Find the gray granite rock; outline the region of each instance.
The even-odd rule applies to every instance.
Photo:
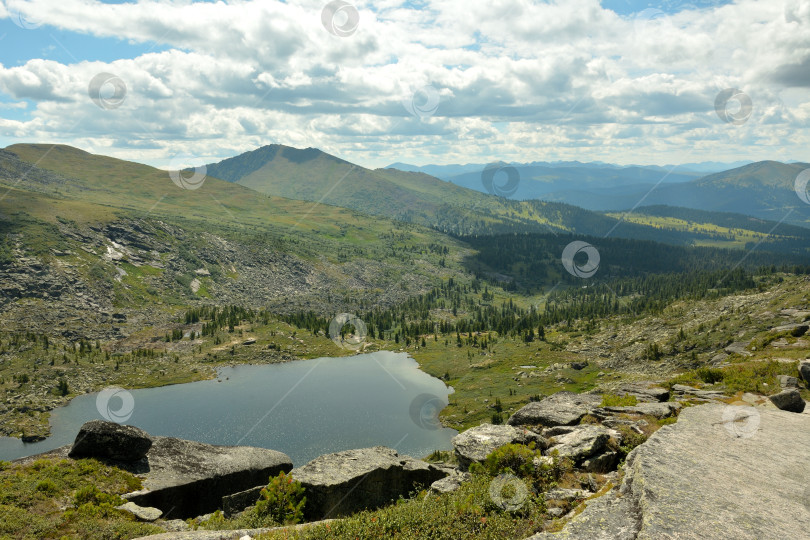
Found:
[[[805,408],[805,402],[797,389],[789,389],[776,394],[769,396],[770,401],[777,407],[782,410],[797,413],[802,413]]]
[[[786,375],[779,375],[777,378],[781,388],[784,389],[793,389],[798,388],[798,378]]]
[[[638,414],[652,416],[659,419],[667,418],[677,413],[682,407],[679,403],[669,402],[661,403],[641,403],[631,406],[613,406],[600,408],[602,410],[611,413]]]
[[[158,519],[162,516],[163,512],[157,508],[140,506],[130,501],[122,505],[116,507],[116,509],[128,512],[135,516],[139,521],[152,522]]]
[[[630,395],[634,396],[640,401],[665,402],[669,399],[671,393],[667,389],[655,386],[653,382],[639,382],[635,383],[626,383],[620,386],[615,393],[618,395]]]
[[[185,518],[198,516],[221,508],[223,497],[263,484],[267,484],[271,476],[276,476],[280,471],[288,472],[293,468],[290,458],[283,453],[268,449],[242,446],[218,446],[173,438],[154,437],[154,443],[147,455],[147,463],[142,467],[132,467],[131,471],[143,476],[143,490],[125,495],[125,498],[139,505],[155,507],[163,510],[168,518]]]
[[[802,378],[805,382],[806,386],[810,387],[810,360],[804,360],[799,363],[799,372]]]
[[[449,493],[455,491],[460,488],[463,482],[469,481],[471,477],[470,473],[464,472],[458,472],[436,481],[430,485],[430,491],[437,493]]]
[[[608,451],[599,455],[593,456],[583,461],[581,465],[581,468],[588,472],[599,473],[603,474],[616,470],[620,460],[620,456],[618,452],[612,451]]]
[[[601,402],[601,396],[594,394],[576,394],[571,392],[563,391],[552,395],[538,402],[531,402],[520,409],[510,417],[507,423],[514,426],[523,425],[540,425],[549,427],[553,426],[577,424],[591,409],[598,407]]]
[[[384,447],[373,447],[323,455],[292,471],[293,478],[305,488],[306,503],[304,509],[306,519],[319,519],[345,516],[362,510],[378,508],[407,495],[419,485],[423,488],[448,475],[447,470],[408,456],[400,456],[395,450]]]
[[[538,450],[542,450],[548,447],[548,441],[534,431],[508,425],[482,424],[459,434],[452,439],[457,459],[462,470],[467,470],[472,462],[482,463],[492,451],[504,445],[513,443],[526,444],[533,442]]]
[[[586,503],[587,507],[569,521],[559,533],[538,533],[531,540],[769,540],[806,537],[810,526],[810,497],[806,497],[810,471],[807,450],[810,446],[810,415],[790,413],[774,409],[757,408],[759,421],[757,429],[744,439],[731,436],[724,425],[725,404],[708,404],[684,409],[676,424],[663,427],[629,454],[624,468],[625,474],[620,487]]]
[[[96,457],[128,462],[140,461],[147,453],[153,443],[151,437],[144,431],[136,427],[102,420],[92,420],[82,425],[76,437],[69,454],[73,458]]]
[[[551,440],[551,445],[546,453],[552,455],[556,451],[560,457],[567,457],[578,463],[587,458],[600,453],[605,449],[607,442],[613,433],[602,426],[590,425],[579,426],[570,433],[556,437]]]

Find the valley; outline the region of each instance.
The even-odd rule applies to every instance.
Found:
[[[450,394],[446,407],[429,411],[437,425],[467,433],[486,425],[502,426],[525,406],[565,392],[611,399],[629,385],[690,386],[722,403],[735,403],[747,395],[774,395],[810,351],[806,335],[810,311],[810,232],[805,228],[743,215],[667,206],[642,206],[632,211],[599,213],[556,203],[518,201],[454,186],[423,174],[364,169],[315,150],[269,147],[206,168],[227,178],[208,176],[194,190],[181,187],[167,171],[60,146],[16,145],[0,152],[0,227],[3,231],[0,271],[0,435],[33,443],[50,435],[50,412],[81,395],[118,387],[131,390],[222,379],[222,370],[387,351],[406,354]],[[595,249],[600,260],[593,275],[577,275],[590,260],[565,260],[564,251],[576,240]],[[443,448],[414,457],[454,461]],[[668,422],[650,418],[645,437]],[[342,312],[358,317],[365,328],[338,318]],[[581,474],[574,471],[559,482],[570,483]],[[531,530],[520,518],[509,526]]]

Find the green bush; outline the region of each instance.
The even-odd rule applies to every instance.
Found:
[[[622,434],[622,443],[620,447],[620,452],[626,455],[636,447],[645,442],[648,437],[643,434],[639,434],[628,426],[624,425],[618,425],[614,428]]]
[[[56,494],[59,490],[58,486],[51,480],[47,479],[41,481],[37,483],[36,488],[35,486],[36,491],[44,493],[51,496]]]
[[[95,485],[88,485],[77,490],[74,496],[74,503],[77,508],[87,504],[99,506],[104,505],[116,506],[124,503],[125,501],[118,496],[102,492]]]
[[[282,524],[294,524],[303,520],[303,510],[306,500],[303,487],[288,474],[282,472],[277,476],[271,478],[268,486],[261,491],[260,498],[255,507],[256,514],[263,521],[270,520],[275,523]]]
[[[696,377],[702,381],[709,384],[713,384],[724,380],[724,374],[721,369],[702,367],[703,368],[698,368],[695,372]]]
[[[508,444],[497,449],[488,455],[483,464],[483,471],[492,476],[496,476],[505,472],[509,472],[522,477],[532,476],[535,468],[532,460],[542,454],[534,449],[534,442],[527,446],[520,444]]]
[[[637,403],[637,398],[632,395],[624,395],[620,396],[615,394],[604,394],[602,398],[601,405],[603,407],[630,406],[635,406]]]

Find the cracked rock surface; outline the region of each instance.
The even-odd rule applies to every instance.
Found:
[[[807,458],[810,445],[810,414],[799,414],[767,408],[757,408],[760,426],[751,436],[735,437],[723,420],[724,405],[708,404],[684,409],[676,424],[663,427],[628,456],[621,486],[596,499],[587,502],[587,508],[573,519],[558,533],[542,533],[532,536],[530,540],[726,540],[804,538],[810,528],[810,462]]]

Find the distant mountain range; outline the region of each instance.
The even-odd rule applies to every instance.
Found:
[[[653,166],[619,166],[601,163],[560,162],[519,164],[501,164],[500,173],[496,173],[494,184],[504,186],[508,181],[508,174],[517,175],[517,186],[509,196],[516,199],[535,199],[565,203],[600,212],[622,211],[644,206],[665,205],[718,212],[729,212],[748,215],[763,219],[810,226],[810,205],[805,204],[795,193],[794,184],[797,175],[810,166],[806,163],[782,163],[774,161],[740,162],[727,164],[715,162],[697,163],[668,168]],[[393,164],[392,168],[413,170],[432,171],[450,183],[485,192],[489,190],[482,179],[483,165],[457,165],[416,167],[404,164]],[[718,167],[732,166],[717,172]]]
[[[177,190],[164,171],[67,147],[35,144],[7,148],[24,160],[78,181],[29,187],[59,196],[76,196],[88,203],[195,219],[202,215],[223,223],[236,217],[242,226],[254,226],[271,221],[337,234],[362,222],[365,228],[388,230],[396,223],[411,223],[461,237],[522,233],[569,235],[574,234],[661,242],[670,245],[742,248],[762,244],[759,249],[784,253],[800,253],[810,248],[810,234],[807,229],[788,226],[810,224],[809,208],[793,192],[793,181],[806,165],[762,162],[699,178],[671,184],[663,183],[645,197],[637,193],[640,185],[627,178],[634,174],[645,179],[651,172],[643,168],[614,169],[586,163],[583,167],[556,167],[561,175],[576,171],[604,193],[600,196],[584,194],[574,201],[585,206],[600,206],[599,212],[557,201],[519,200],[483,193],[423,173],[384,169],[369,170],[314,148],[300,149],[271,144],[206,166],[208,178],[200,192],[210,197],[188,197],[189,191]],[[613,189],[597,187],[601,173],[619,170],[623,176],[612,177]],[[637,205],[634,212],[623,212]]]
[[[591,162],[569,161],[540,161],[523,163],[513,162],[507,164],[518,169],[529,168],[544,168],[595,169],[619,171],[623,169],[643,169],[651,171],[667,173],[671,171],[681,176],[691,177],[709,174],[743,166],[753,162],[749,161],[688,163],[676,165],[619,165],[596,161]],[[479,173],[490,164],[470,164],[430,165],[419,166],[398,162],[385,167],[391,169],[396,169],[409,172],[422,172],[448,181],[455,177],[468,173]]]

